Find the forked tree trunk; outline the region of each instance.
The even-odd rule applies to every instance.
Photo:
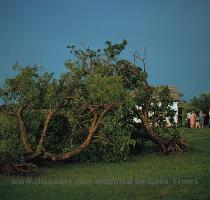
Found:
[[[36,153],[37,153],[41,152],[43,148],[43,143],[44,143],[47,132],[47,131],[49,124],[50,121],[55,113],[56,113],[57,109],[54,109],[49,111],[47,116],[45,120],[44,127],[41,132],[41,136],[39,142],[38,146],[37,144]]]
[[[19,110],[16,114],[20,130],[20,138],[21,144],[26,153],[29,154],[33,153],[33,151],[30,144],[28,140],[27,133],[23,119],[22,113],[23,109],[19,109]]]
[[[63,161],[71,158],[77,155],[87,148],[91,143],[92,141],[93,136],[107,112],[110,110],[111,106],[106,106],[103,111],[99,114],[99,117],[95,110],[93,110],[93,117],[91,125],[88,132],[87,137],[83,142],[83,143],[73,150],[69,152],[66,152],[62,154],[56,155],[44,151],[42,152],[37,152],[29,157],[28,161],[32,162],[40,158],[45,160],[56,161]],[[48,121],[47,119],[46,121]],[[46,132],[45,133],[46,135]]]
[[[76,156],[77,155],[87,148],[90,144],[92,140],[94,133],[94,131],[92,130],[90,130],[87,137],[83,143],[78,147],[72,151],[63,153],[64,154],[56,155],[55,155],[45,152],[44,153],[42,157],[42,158],[53,161],[61,161],[69,159]]]

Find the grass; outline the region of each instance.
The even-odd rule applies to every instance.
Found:
[[[124,200],[126,199],[149,200],[157,199],[166,200],[210,200],[210,129],[206,128],[202,129],[184,129],[180,129],[193,147],[193,151],[165,156],[155,153],[147,153],[130,156],[128,161],[120,163],[80,163],[52,166],[54,167],[43,168],[40,176],[35,178],[10,177],[0,176],[0,199],[19,199],[23,200],[34,199],[48,199],[52,200],[59,199],[120,199]]]

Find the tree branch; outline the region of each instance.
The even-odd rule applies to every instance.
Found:
[[[69,97],[66,102],[61,104],[56,108],[51,110],[51,108],[49,111],[45,120],[44,126],[41,132],[41,136],[39,142],[38,146],[37,144],[36,152],[40,152],[43,148],[43,144],[47,133],[47,131],[49,124],[50,121],[53,117],[56,112],[60,109],[66,106],[67,106],[67,105],[71,99]]]
[[[27,133],[23,118],[23,112],[28,106],[30,102],[27,102],[27,103],[20,107],[16,114],[20,129],[20,140],[23,147],[26,152],[26,153],[30,154],[34,152],[33,151],[27,137]]]
[[[43,157],[52,161],[60,161],[65,160],[77,155],[86,148],[88,147],[92,140],[94,134],[100,123],[100,122],[108,111],[110,110],[111,106],[107,105],[106,106],[104,110],[103,110],[99,116],[95,110],[93,112],[93,119],[90,126],[87,137],[80,146],[76,148],[72,151],[63,153],[64,154],[56,155],[46,152],[45,151]]]

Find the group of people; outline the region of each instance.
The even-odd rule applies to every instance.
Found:
[[[189,128],[203,128],[204,126],[204,119],[206,115],[201,111],[198,113],[197,113],[193,111],[188,111],[187,116],[187,124]],[[210,109],[209,111],[209,116],[210,114]],[[209,124],[210,126],[210,121]]]

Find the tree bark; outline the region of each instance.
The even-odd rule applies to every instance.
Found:
[[[52,161],[61,161],[69,159],[77,155],[82,151],[88,147],[92,140],[93,134],[94,136],[94,132],[93,130],[89,130],[88,136],[87,137],[83,143],[77,148],[70,152],[66,152],[62,154],[58,155],[53,155],[45,152],[43,156],[43,157]]]
[[[24,122],[23,117],[23,110],[27,107],[25,106],[24,106],[20,108],[16,114],[19,125],[20,131],[20,138],[21,144],[27,154],[29,154],[33,153],[33,151],[27,137],[27,133]]]
[[[43,148],[43,144],[46,136],[48,125],[49,127],[49,123],[55,113],[56,113],[57,109],[54,109],[49,111],[44,124],[44,127],[41,132],[41,136],[39,142],[39,144],[37,146],[36,153],[40,152]]]
[[[50,109],[45,120],[44,126],[41,132],[41,136],[39,141],[39,145],[38,143],[36,150],[36,154],[37,154],[43,150],[43,146],[47,132],[47,131],[49,124],[50,121],[56,112],[60,109],[66,106],[73,97],[67,97],[66,99],[68,100],[64,103],[62,103],[57,107],[53,109]]]
[[[150,125],[148,121],[147,122],[147,117],[141,114],[142,115],[139,115],[142,122],[143,126],[146,131],[146,135],[147,135],[149,140],[150,140],[159,146],[163,152],[165,152],[165,148],[166,142],[158,133],[156,133]]]

